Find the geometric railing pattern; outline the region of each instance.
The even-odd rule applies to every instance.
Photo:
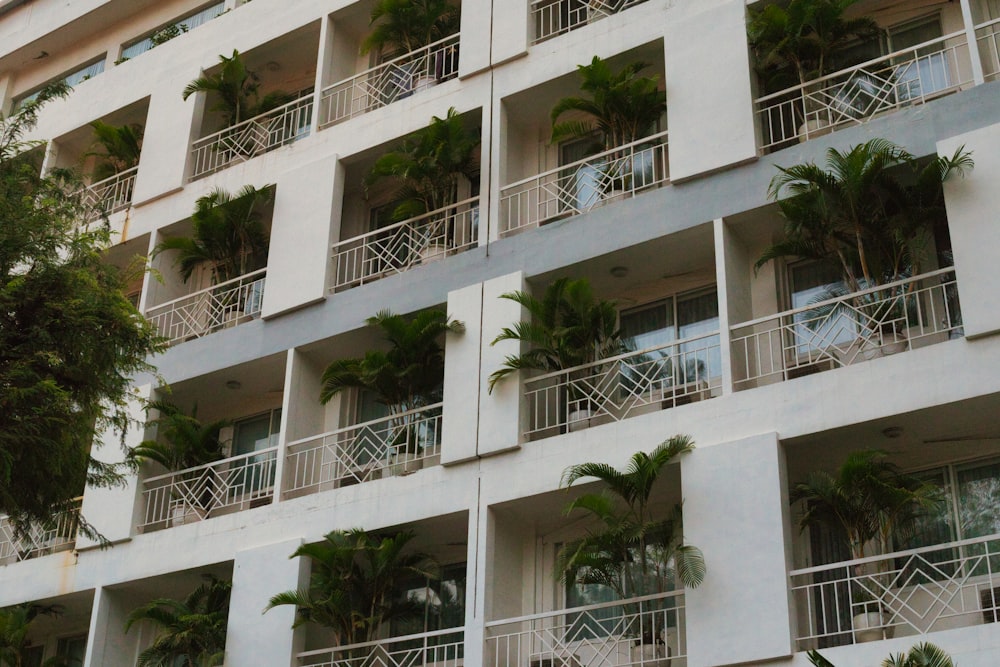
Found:
[[[276,464],[277,448],[271,447],[204,465],[149,478],[143,481],[144,515],[138,526],[141,531],[147,532],[198,521],[217,515],[237,512],[272,502]]]
[[[98,208],[108,215],[127,208],[131,205],[136,175],[139,167],[134,167],[84,187],[80,192],[81,201],[84,206]]]
[[[731,328],[732,361],[735,389],[753,388],[760,381],[779,381],[881,357],[944,341],[962,335],[962,323],[954,268],[946,268],[736,325]]]
[[[336,290],[356,286],[405,271],[417,265],[439,260],[449,255],[456,254],[476,245],[478,241],[479,201],[476,197],[336,243],[332,249],[334,277],[331,289]]]
[[[30,524],[26,533],[19,533],[7,516],[0,517],[0,565],[4,565],[70,549],[75,545],[79,520],[79,515],[82,498],[76,498],[72,508],[54,515],[47,522]]]
[[[246,161],[264,153],[308,136],[312,117],[313,96],[309,94],[279,107],[197,140],[193,142],[191,150],[192,172],[190,178],[195,179],[225,168],[232,164]]]
[[[976,25],[976,36],[983,67],[985,81],[991,81],[1000,78],[1000,19],[996,19]]]
[[[442,414],[442,402],[348,427],[288,443],[284,476],[284,497],[295,497],[397,475],[409,474],[437,461],[440,454]]]
[[[1000,534],[884,555],[791,571],[790,578],[798,616],[798,643],[801,650],[886,638],[929,633],[940,630],[1000,621]]]
[[[718,333],[710,333],[634,352],[630,352],[591,363],[530,378],[523,383],[528,412],[527,438],[549,437],[568,429],[572,431],[709,398],[721,385],[720,343]]]
[[[323,89],[321,93],[319,127],[324,128],[385,106],[457,76],[459,69],[459,32],[441,40],[388,61]]]
[[[663,667],[686,664],[685,612],[683,591],[661,594],[530,615],[486,623],[486,635],[484,665],[488,667],[527,667],[531,665],[578,667]]]
[[[312,667],[464,667],[464,630],[459,627],[335,647],[304,652],[296,655],[300,665]]]
[[[620,12],[646,0],[532,0],[530,10],[534,29],[532,45]]]
[[[199,337],[246,322],[259,316],[263,299],[266,269],[259,270],[147,309],[145,318],[155,326],[159,334],[171,344]]]
[[[839,127],[859,124],[887,111],[923,103],[972,84],[971,66],[964,30],[836,72],[836,73],[756,99],[756,108],[762,130],[761,146],[766,152],[827,133]]]
[[[589,211],[611,201],[633,196],[642,191],[662,186],[668,182],[667,132],[664,131],[519,181],[502,187],[500,194],[500,234],[504,235],[551,221]]]

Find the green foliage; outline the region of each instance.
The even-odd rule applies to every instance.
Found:
[[[362,42],[360,50],[362,55],[374,51],[382,54],[383,58],[390,59],[409,53],[438,41],[458,32],[460,21],[460,9],[446,0],[376,0],[370,15],[371,31]]]
[[[504,377],[524,368],[549,372],[571,368],[624,352],[625,348],[618,325],[617,311],[614,302],[597,299],[587,279],[560,278],[549,285],[540,300],[523,291],[502,294],[500,298],[511,300],[521,305],[529,312],[530,319],[502,329],[491,345],[507,340],[516,340],[530,345],[529,351],[516,355],[509,355],[501,368],[490,375],[489,391]]]
[[[563,579],[583,584],[599,584],[609,587],[622,599],[671,591],[675,575],[685,586],[695,587],[701,584],[706,572],[704,557],[697,547],[684,544],[681,505],[675,505],[666,517],[650,503],[650,496],[665,467],[677,457],[694,449],[689,436],[677,435],[665,441],[650,453],[638,452],[632,456],[627,467],[622,472],[604,463],[583,463],[566,468],[561,483],[568,488],[582,478],[596,478],[604,487],[600,493],[586,493],[568,504],[564,513],[568,515],[579,509],[587,512],[595,525],[584,537],[566,544],[556,556],[555,573]]]
[[[188,26],[182,23],[169,25],[150,36],[151,43],[153,48],[167,42],[184,33],[188,32]]]
[[[389,179],[400,185],[393,198],[398,204],[391,215],[396,222],[442,208],[456,202],[459,178],[473,179],[477,170],[476,150],[480,143],[479,128],[468,129],[454,108],[450,108],[445,118],[433,117],[429,125],[403,139],[397,150],[382,155],[375,163],[366,179],[366,188]]]
[[[247,185],[234,195],[218,188],[197,200],[196,208],[191,217],[194,236],[165,238],[154,250],[154,256],[169,249],[177,252],[175,263],[179,269],[183,280],[187,282],[195,270],[204,264],[212,266],[214,284],[218,284],[266,267],[269,240],[268,233],[262,219],[261,210],[272,200],[273,188],[269,184],[260,189]]]
[[[139,162],[144,129],[140,124],[134,124],[117,126],[99,121],[95,121],[90,124],[94,132],[94,141],[102,150],[86,152],[85,156],[96,156],[98,161],[94,169],[93,180],[100,181],[137,166]]]
[[[580,87],[586,97],[563,97],[551,110],[552,131],[551,142],[556,143],[569,139],[590,137],[598,133],[605,150],[631,143],[648,135],[666,109],[665,93],[659,89],[656,77],[639,76],[640,72],[648,67],[647,63],[634,60],[616,72],[598,56],[594,56],[590,64],[576,66],[582,81]],[[563,116],[571,111],[589,116],[589,120],[558,121]]]
[[[223,419],[206,424],[197,419],[197,406],[193,407],[190,416],[174,404],[164,401],[156,401],[149,404],[148,409],[159,411],[159,416],[149,424],[156,427],[157,439],[144,441],[132,449],[131,455],[138,460],[156,461],[170,471],[177,471],[195,467],[214,462],[223,458],[223,443],[220,439],[221,430],[231,424],[230,420]]]
[[[132,611],[129,615],[124,629],[126,633],[137,623],[148,621],[158,628],[159,632],[152,644],[139,655],[136,667],[175,667],[179,664],[185,667],[212,667],[223,664],[232,583],[212,576],[184,599],[158,598]]]
[[[447,332],[458,333],[464,332],[464,324],[455,320],[450,320],[445,312],[438,310],[426,310],[409,317],[381,311],[367,321],[368,326],[380,328],[384,338],[389,344],[388,350],[369,350],[364,357],[338,360],[330,364],[323,374],[320,400],[324,404],[346,389],[357,388],[372,391],[394,415],[439,401],[444,375],[444,350],[441,339]]]
[[[874,21],[867,17],[846,18],[845,13],[859,0],[792,0],[786,5],[771,3],[764,7],[749,7],[748,38],[755,57],[756,68],[770,88],[781,88],[806,83],[849,64],[836,62],[836,53],[852,43],[875,40],[880,30]]]
[[[23,660],[24,653],[34,645],[28,638],[31,623],[40,615],[56,616],[63,611],[60,606],[43,606],[35,604],[20,604],[0,609],[0,667],[21,667],[27,664]],[[43,663],[43,667],[57,667],[65,663],[59,658],[50,658]]]
[[[756,262],[756,269],[776,258],[789,256],[831,261],[841,266],[846,286],[850,292],[892,281],[905,273],[918,274],[926,255],[934,226],[946,219],[942,183],[953,174],[963,175],[974,166],[970,153],[960,148],[950,157],[940,156],[924,164],[903,149],[884,139],[873,139],[842,153],[833,147],[828,150],[825,170],[812,162],[779,169],[780,173],[772,180],[769,195],[776,200],[785,222],[785,239],[768,248]]]
[[[881,662],[882,667],[956,667],[950,656],[941,648],[928,642],[923,642],[913,646],[908,653],[892,654]],[[812,650],[807,653],[808,660],[816,667],[836,667],[816,650]]]
[[[128,409],[131,376],[152,370],[145,360],[162,346],[153,328],[145,322],[123,293],[130,277],[105,261],[102,252],[111,243],[106,225],[90,224],[100,213],[84,207],[77,197],[65,193],[77,191],[81,185],[63,172],[40,176],[36,144],[22,142],[22,135],[34,126],[40,104],[67,91],[65,85],[51,88],[8,118],[0,120],[0,510],[24,525],[30,519],[42,521],[69,504],[88,483],[105,486],[121,482],[121,469],[94,461],[89,454],[94,438],[110,428],[123,434],[132,421]]]
[[[379,639],[383,625],[393,620],[403,620],[419,617],[423,607],[410,599],[402,599],[394,595],[405,581],[414,577],[434,578],[431,559],[426,554],[409,550],[409,544],[415,537],[414,533],[406,531],[388,535],[371,535],[360,529],[333,531],[327,534],[322,542],[302,545],[290,557],[308,557],[312,563],[309,588],[283,592],[272,597],[266,611],[277,606],[292,605],[297,606],[297,616],[293,628],[308,622],[334,629],[339,647]]]
[[[261,83],[258,75],[246,67],[238,50],[234,50],[232,56],[219,55],[220,68],[217,73],[203,76],[190,81],[182,93],[183,100],[196,93],[214,93],[218,100],[208,109],[222,116],[227,128],[266,112],[292,101],[293,96],[283,91],[275,91],[261,96],[260,91]]]

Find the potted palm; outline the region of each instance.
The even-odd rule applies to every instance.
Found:
[[[594,478],[603,484],[602,492],[583,494],[568,504],[565,511],[568,516],[579,510],[586,512],[594,525],[584,537],[566,544],[556,555],[555,570],[561,580],[587,585],[597,584],[609,587],[623,603],[628,617],[627,630],[633,637],[631,664],[668,667],[670,661],[666,635],[669,612],[655,600],[642,603],[628,603],[630,599],[673,591],[675,580],[692,589],[701,584],[706,573],[704,557],[699,548],[684,543],[681,503],[663,512],[651,500],[651,495],[667,466],[681,455],[694,449],[689,436],[678,435],[670,438],[648,453],[640,452],[633,454],[625,470],[617,470],[603,463],[583,463],[566,468],[561,483],[568,488],[581,479]]]
[[[881,662],[881,667],[955,667],[953,660],[943,649],[929,642],[923,642],[913,646],[907,653],[891,654]],[[816,667],[836,667],[816,650],[812,650],[807,653],[808,660]]]
[[[140,124],[130,124],[118,126],[94,120],[90,125],[93,130],[95,147],[101,149],[88,151],[85,156],[98,158],[92,176],[92,181],[101,181],[138,166],[144,130]]]
[[[513,339],[529,345],[529,349],[525,352],[507,357],[500,369],[492,373],[489,379],[489,391],[506,376],[521,370],[534,370],[550,372],[576,368],[624,352],[625,345],[618,327],[617,311],[614,302],[598,299],[586,279],[561,278],[548,285],[540,300],[523,290],[504,294],[499,297],[516,302],[528,310],[531,319],[504,328],[491,344]],[[594,403],[570,382],[564,405],[559,408],[565,411],[570,430],[587,427],[595,408]]]
[[[421,414],[412,411],[432,405],[441,399],[444,374],[444,349],[440,341],[446,332],[459,333],[464,331],[464,323],[449,318],[445,312],[438,310],[425,310],[409,318],[383,310],[367,320],[368,326],[380,329],[389,346],[387,350],[369,350],[363,357],[343,359],[332,362],[323,372],[320,401],[324,404],[347,389],[360,389],[372,392],[378,401],[387,407],[390,415],[392,440],[396,461],[405,473],[416,472],[422,465],[421,448],[438,444],[426,441],[428,435],[436,441],[440,436],[436,429],[428,434],[415,423]]]
[[[879,450],[863,450],[850,453],[836,472],[814,471],[802,482],[793,487],[790,497],[792,503],[802,503],[803,511],[799,521],[799,529],[820,525],[825,526],[846,543],[852,560],[856,561],[891,552],[893,540],[912,534],[918,519],[943,501],[941,489],[927,481],[900,471],[897,466],[890,462],[886,453]],[[855,640],[863,642],[891,636],[892,628],[881,599],[876,599],[872,592],[888,589],[887,573],[890,563],[883,561],[855,564],[850,595]]]
[[[445,208],[457,202],[460,180],[470,181],[477,176],[478,158],[476,151],[480,143],[478,128],[468,128],[454,108],[450,108],[444,119],[434,116],[428,126],[404,138],[396,149],[382,155],[374,164],[365,181],[367,189],[388,181],[396,186],[392,198],[396,203],[391,215],[393,221],[398,222]],[[434,231],[437,226],[433,220],[429,222],[430,236],[425,239],[419,251],[422,264],[444,257],[453,230],[447,229],[449,215],[442,212],[442,220],[437,222],[446,229]]]
[[[219,68],[216,73],[204,75],[189,82],[182,92],[182,97],[185,101],[192,95],[198,93],[214,93],[217,99],[209,110],[218,114],[228,128],[241,122],[276,108],[291,101],[293,96],[283,91],[278,90],[262,95],[260,77],[246,66],[238,50],[234,50],[232,56],[219,55]]]

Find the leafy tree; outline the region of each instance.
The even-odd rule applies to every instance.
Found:
[[[459,7],[451,4],[446,0],[377,0],[372,9],[370,17],[371,32],[362,42],[360,51],[362,55],[374,51],[389,59],[410,53],[452,35],[459,30],[460,18]]]
[[[0,667],[23,667],[29,664],[24,661],[25,652],[34,645],[27,637],[31,624],[39,615],[58,615],[63,610],[58,606],[45,606],[34,604],[21,604],[0,609]],[[65,663],[59,658],[50,658],[43,663],[43,667],[57,667]]]
[[[216,94],[219,98],[208,110],[220,114],[228,128],[292,101],[293,96],[283,91],[276,91],[261,95],[260,90],[261,85],[259,76],[247,68],[238,50],[234,50],[232,56],[219,55],[220,67],[217,73],[203,76],[190,81],[181,94],[185,101],[193,94],[203,92]]]
[[[387,535],[372,535],[360,529],[347,531],[331,531],[321,542],[301,545],[290,557],[309,557],[312,567],[308,589],[286,591],[272,597],[266,610],[283,605],[297,606],[297,616],[293,628],[308,622],[334,629],[338,647],[376,640],[384,624],[391,621],[412,618],[422,613],[423,607],[413,600],[396,595],[402,583],[414,577],[434,578],[431,559],[424,553],[411,551],[408,547],[416,535],[409,530]]]
[[[949,655],[941,648],[928,642],[923,642],[912,647],[908,653],[892,654],[881,662],[882,667],[955,667],[954,663]],[[812,650],[807,653],[808,660],[816,667],[836,667],[816,650]]]
[[[22,135],[35,125],[41,103],[66,92],[64,85],[50,88],[9,117],[0,120],[0,511],[9,514],[23,526],[30,519],[42,521],[69,504],[87,484],[106,485],[121,482],[121,470],[90,458],[90,449],[95,437],[111,427],[123,434],[131,422],[127,405],[132,375],[152,370],[145,359],[162,347],[159,338],[124,295],[128,275],[103,260],[102,251],[111,243],[107,225],[89,224],[99,213],[86,209],[75,196],[66,193],[77,191],[81,185],[64,172],[40,176],[36,143],[25,142]]]
[[[129,613],[125,627],[126,634],[136,622],[151,621],[160,631],[153,643],[138,656],[137,667],[212,667],[223,664],[232,583],[211,576],[183,600],[159,597]]]
[[[87,156],[94,156],[99,159],[92,176],[94,181],[100,181],[138,166],[144,130],[140,124],[133,124],[118,126],[99,121],[95,121],[90,124],[94,132],[94,141],[102,150],[88,152]]]

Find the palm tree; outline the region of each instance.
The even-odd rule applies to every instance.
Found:
[[[171,237],[165,239],[154,248],[154,255],[169,250],[177,251],[176,264],[180,270],[183,281],[187,282],[196,269],[206,263],[212,267],[213,283],[219,284],[265,267],[267,262],[268,234],[262,220],[262,209],[270,202],[273,194],[272,186],[267,185],[260,189],[247,185],[234,196],[222,189],[216,189],[197,200],[195,210],[191,217],[193,232],[192,237]]]
[[[333,629],[338,647],[371,641],[380,637],[383,625],[389,621],[410,618],[421,613],[422,608],[409,599],[400,599],[396,594],[405,581],[414,577],[433,578],[430,558],[425,553],[410,551],[409,545],[416,535],[409,530],[387,535],[372,535],[360,529],[333,531],[327,534],[322,542],[302,545],[291,556],[304,557],[311,561],[310,583],[308,589],[292,590],[274,595],[265,611],[284,605],[293,605],[298,609],[293,628],[309,622]]]
[[[90,124],[94,132],[95,143],[103,150],[87,152],[85,156],[96,156],[99,160],[93,172],[93,181],[100,181],[136,167],[139,161],[144,130],[140,124],[132,124],[117,126],[99,121],[95,121]]]
[[[548,372],[566,369],[593,362],[626,351],[618,326],[617,311],[614,302],[597,299],[588,281],[582,278],[576,280],[563,277],[550,284],[540,300],[523,291],[503,294],[499,297],[516,302],[529,311],[530,319],[504,328],[491,344],[495,345],[501,341],[514,340],[529,344],[528,352],[507,356],[502,367],[490,375],[488,388],[491,392],[498,381],[512,373],[525,369],[539,370]]]
[[[882,667],[955,667],[954,663],[949,655],[941,648],[928,642],[923,642],[912,647],[908,653],[892,654],[881,662]],[[808,660],[816,667],[836,667],[816,650],[812,650],[807,653]]]
[[[371,12],[370,19],[371,31],[361,44],[361,55],[374,51],[389,59],[413,52],[458,32],[460,20],[460,9],[446,0],[377,0]]]
[[[274,91],[265,95],[260,95],[260,80],[258,75],[246,67],[238,50],[234,50],[232,56],[219,55],[220,63],[219,71],[215,74],[205,75],[189,82],[182,92],[183,99],[187,100],[192,94],[204,92],[215,93],[219,98],[208,110],[220,114],[228,127],[232,126],[290,102],[294,97],[283,91]]]
[[[211,667],[223,664],[224,657],[231,588],[231,582],[211,576],[182,601],[169,598],[158,598],[134,610],[129,614],[124,629],[127,634],[134,624],[144,621],[151,621],[160,631],[153,643],[138,656],[137,667]]]
[[[159,416],[149,424],[156,426],[158,439],[143,441],[131,450],[131,456],[138,460],[147,460],[157,462],[170,471],[178,471],[199,466],[219,460],[223,457],[224,444],[220,438],[222,429],[230,425],[230,420],[217,420],[206,424],[197,419],[197,405],[193,407],[190,416],[175,404],[165,401],[153,401],[147,408],[159,411]]]
[[[754,265],[756,269],[779,257],[800,257],[834,262],[840,266],[848,291],[853,292],[895,280],[902,275],[919,273],[935,224],[945,219],[942,183],[954,174],[962,175],[974,166],[970,153],[960,148],[950,157],[939,156],[923,165],[901,147],[883,139],[873,139],[843,152],[831,147],[827,152],[826,169],[810,163],[778,168],[780,173],[771,181],[769,195],[776,200],[785,222],[785,239],[767,248]]]
[[[0,667],[20,667],[28,665],[25,661],[25,652],[34,646],[28,636],[32,622],[40,615],[56,616],[62,611],[61,607],[53,605],[47,606],[26,603],[0,609]],[[43,667],[55,667],[64,663],[60,658],[55,657],[47,660],[43,663]]]

